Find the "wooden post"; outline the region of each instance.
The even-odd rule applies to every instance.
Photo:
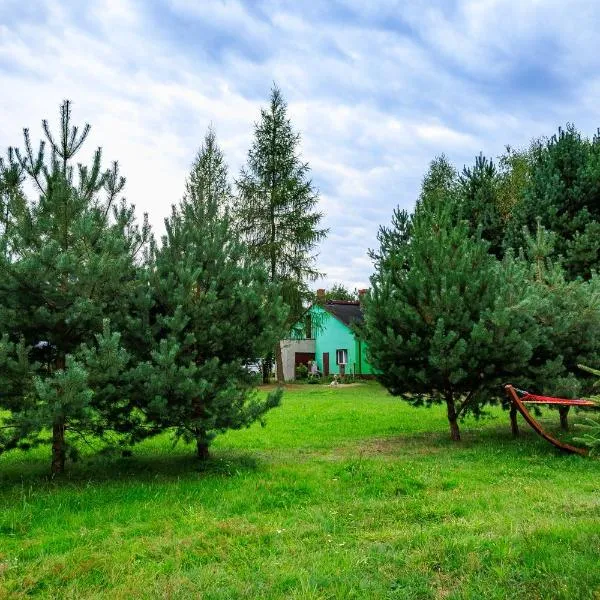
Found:
[[[568,406],[559,406],[560,424],[562,430],[565,431],[569,431],[568,416],[569,411],[570,407]]]
[[[557,439],[545,432],[541,426],[529,412],[523,402],[519,397],[512,385],[507,384],[504,389],[515,407],[521,414],[524,419],[534,430],[540,436],[550,443],[564,451],[575,453],[585,456],[588,454],[588,449],[572,446]],[[592,402],[580,400],[581,401],[571,401],[571,404],[575,403],[579,406],[596,406]]]
[[[511,401],[510,413],[510,417],[511,429],[513,437],[515,438],[519,436],[519,429],[517,419],[517,410],[514,404]]]

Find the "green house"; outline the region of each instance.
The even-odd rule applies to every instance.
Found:
[[[314,304],[308,311],[302,334],[281,342],[285,380],[292,380],[295,376],[295,370],[298,365],[316,361],[319,372],[325,375],[373,375],[374,371],[368,361],[366,344],[353,332],[352,324],[362,322],[363,316],[360,302],[331,300],[321,304]]]

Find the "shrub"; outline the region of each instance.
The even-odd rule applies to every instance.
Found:
[[[308,375],[308,368],[305,364],[301,364],[296,367],[296,378],[299,379],[306,379]]]

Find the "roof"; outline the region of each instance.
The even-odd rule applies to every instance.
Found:
[[[331,314],[347,326],[350,327],[352,323],[362,323],[363,319],[363,313],[359,302],[351,301],[328,300],[322,307]]]

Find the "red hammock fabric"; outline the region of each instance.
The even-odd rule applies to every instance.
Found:
[[[511,385],[507,384],[504,389],[512,403],[511,417],[511,423],[514,436],[518,433],[518,428],[516,420],[516,411],[520,412],[525,420],[537,434],[553,445],[562,450],[584,456],[589,453],[586,449],[570,445],[554,437],[545,431],[540,424],[529,412],[525,404],[520,396],[522,393],[523,397],[536,398],[536,396],[515,388]],[[558,404],[568,408],[573,402],[589,402],[584,400],[574,401],[542,396],[537,396],[543,400],[548,400],[555,405],[558,400]],[[538,399],[537,403],[542,403]],[[535,399],[532,402],[536,403]]]
[[[597,406],[597,404],[589,400],[577,399],[564,399],[532,394],[526,392],[520,399],[525,403],[552,404],[566,406]]]

